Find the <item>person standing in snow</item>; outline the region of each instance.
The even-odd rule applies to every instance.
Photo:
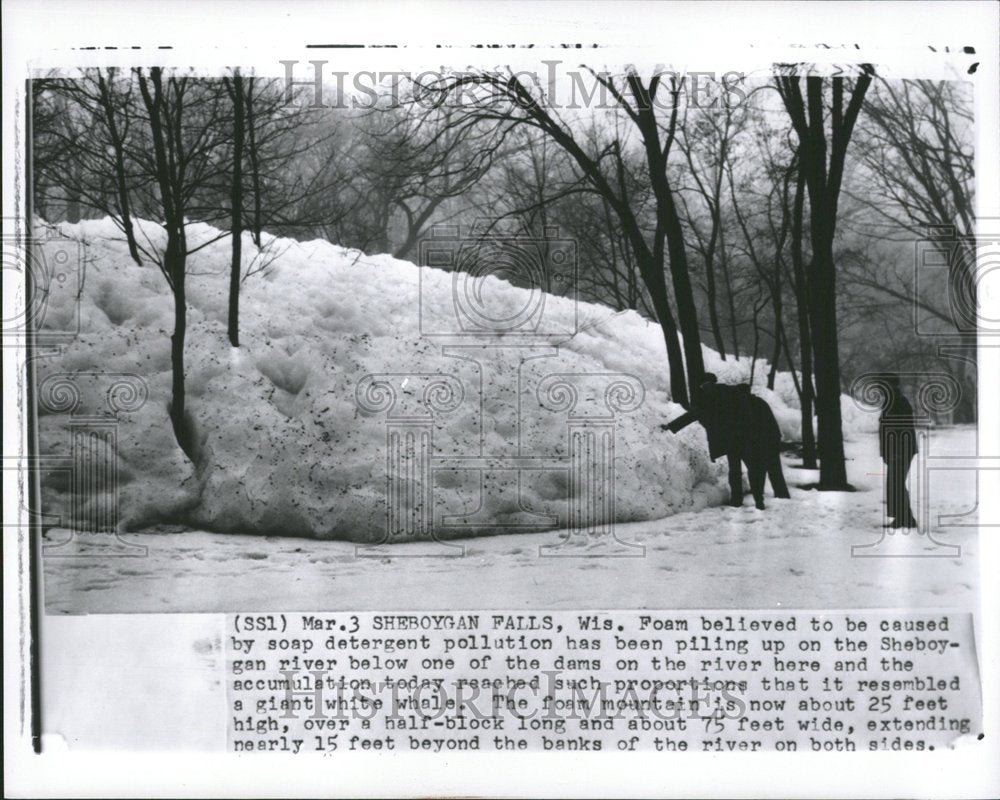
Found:
[[[917,522],[912,512],[910,498],[906,483],[912,461],[918,450],[912,406],[902,392],[899,375],[890,375],[885,379],[889,396],[879,420],[880,455],[886,467],[885,493],[886,499],[886,512],[891,521],[886,523],[886,527],[899,528],[917,528]]]
[[[695,395],[692,410],[661,428],[675,433],[697,420],[704,428],[708,439],[710,457],[713,461],[724,453],[727,457],[729,473],[730,505],[742,506],[742,463],[746,463],[756,507],[761,510],[765,508],[763,495],[765,480],[769,478],[776,498],[790,498],[783,474],[780,459],[780,430],[769,406],[763,399],[753,395],[749,384],[731,385],[719,384],[715,375],[708,373]]]
[[[714,373],[706,373],[703,382],[693,394],[691,410],[661,428],[675,434],[694,422],[699,422],[705,430],[708,442],[710,458],[713,462],[722,455],[726,455],[728,460],[730,496],[729,504],[736,506],[742,505],[742,469],[740,456],[731,445],[734,435],[733,425],[736,409],[733,387],[718,384]]]

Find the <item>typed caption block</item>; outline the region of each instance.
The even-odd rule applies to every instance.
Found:
[[[229,750],[240,752],[272,751],[345,755],[355,752],[556,751],[932,751],[980,734],[981,696],[971,614],[940,612],[718,612],[626,611],[602,613],[288,613],[227,616],[226,648]]]

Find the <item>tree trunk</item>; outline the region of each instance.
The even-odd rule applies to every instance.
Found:
[[[961,389],[961,394],[954,412],[954,422],[962,424],[974,424],[977,417],[976,387],[978,376],[977,345],[977,330],[978,318],[977,295],[978,288],[975,279],[976,252],[974,240],[963,241],[955,249],[949,264],[949,301],[952,319],[956,322],[961,342],[954,348],[939,348],[939,353],[959,361],[956,367]]]
[[[242,268],[242,167],[244,144],[244,97],[243,80],[237,68],[234,73],[231,92],[234,114],[233,171],[231,187],[231,228],[232,246],[228,311],[228,337],[232,347],[239,348],[239,297]]]
[[[404,210],[407,214],[407,231],[403,242],[393,255],[396,259],[405,260],[419,241],[425,226],[435,211],[444,201],[444,196],[429,199],[424,207],[414,217],[404,205]],[[546,223],[543,216],[542,227],[544,231]],[[398,204],[402,206],[403,202]]]
[[[770,369],[767,381],[768,389],[773,391],[782,351],[782,342],[780,334],[783,323],[783,305],[781,293],[781,282],[780,263],[776,258],[773,282],[771,289],[771,295],[774,319],[774,337]]]
[[[728,256],[725,246],[725,241],[720,241],[720,264],[727,294],[727,309],[729,313],[731,342],[734,358],[738,360],[740,357],[740,352],[736,310],[731,274],[729,268]]]
[[[753,329],[753,342],[751,354],[751,359],[750,384],[753,385],[755,374],[756,363],[758,359],[758,355],[760,340],[760,334],[759,317],[760,307],[755,303],[753,309],[752,321]]]
[[[818,451],[820,462],[819,488],[823,490],[842,490],[848,488],[843,442],[840,398],[841,393],[836,312],[835,276],[831,237],[824,220],[813,219],[813,225],[827,230],[814,230],[813,239],[814,245],[812,267],[808,290],[816,388],[816,407],[818,418]]]
[[[653,302],[664,336],[667,352],[670,377],[671,398],[686,409],[690,407],[690,397],[687,380],[683,366],[682,350],[678,334],[671,315],[668,303],[665,297],[658,303],[657,296],[653,296]]]
[[[253,203],[252,234],[253,240],[257,247],[261,248],[262,216],[262,190],[259,165],[259,156],[256,139],[256,129],[253,106],[253,91],[256,79],[250,77],[248,83],[248,91],[246,97],[246,117],[248,122],[249,152],[253,192]]]
[[[664,204],[666,240],[669,258],[669,269],[673,280],[674,294],[684,351],[688,384],[693,388],[699,386],[703,381],[705,374],[698,321],[684,243],[684,234],[671,191],[668,187],[664,196],[666,200]]]
[[[139,85],[148,114],[154,150],[156,179],[159,184],[167,241],[161,269],[174,295],[175,324],[171,340],[172,387],[169,414],[176,439],[182,450],[192,462],[197,464],[192,427],[187,415],[185,396],[184,348],[186,329],[186,291],[185,287],[187,250],[184,218],[183,183],[176,171],[176,157],[180,150],[179,134],[181,109],[180,100],[174,97],[178,105],[172,110],[177,119],[171,120],[169,111],[166,107],[162,87],[162,69],[154,66],[149,72],[154,91],[150,92],[145,78],[139,72]]]
[[[707,296],[708,294],[709,312],[710,324],[716,348],[722,360],[726,360],[726,350],[722,333],[717,307],[717,296],[713,271],[714,269],[713,265],[709,263],[706,267],[708,279]]]
[[[633,118],[642,135],[650,181],[656,201],[657,221],[657,234],[653,252],[653,267],[657,277],[663,273],[663,240],[665,239],[676,308],[686,365],[687,387],[693,390],[703,382],[704,369],[700,332],[684,241],[684,233],[667,172],[670,145],[677,123],[676,98],[668,129],[666,146],[660,141],[660,125],[655,116],[652,104],[641,103],[640,98],[650,99],[650,87],[645,87],[634,74],[627,79],[638,106]]]
[[[697,319],[683,245],[683,231],[672,200],[666,174],[666,152],[660,149],[658,124],[651,107],[640,107],[634,119],[643,136],[651,182],[657,201],[657,229],[654,246],[650,248],[632,209],[624,185],[624,173],[620,145],[612,151],[617,159],[619,195],[601,169],[600,160],[589,157],[562,125],[555,122],[541,105],[532,105],[529,110],[541,129],[547,132],[576,162],[598,193],[610,202],[620,220],[635,257],[642,280],[649,292],[667,346],[672,398],[686,408],[690,406],[688,388],[701,382],[704,372]],[[684,340],[683,351],[687,361],[686,372],[680,344],[666,289],[663,244],[664,230],[667,234],[671,273],[674,279],[675,295]],[[530,99],[530,94],[515,77],[505,82],[505,92]],[[635,75],[628,78],[636,98],[647,93]],[[671,122],[671,131],[676,124],[676,106]]]
[[[81,205],[79,197],[73,190],[67,192],[65,207],[65,216],[68,223],[74,224],[79,222],[81,218]]]
[[[778,87],[799,139],[800,168],[804,173],[810,200],[810,234],[812,245],[812,264],[807,289],[816,382],[816,408],[818,416],[818,444],[820,463],[819,489],[844,490],[851,488],[846,479],[840,401],[840,379],[836,300],[836,281],[833,246],[837,217],[837,208],[848,145],[874,71],[870,64],[863,64],[845,108],[844,101],[845,78],[838,75],[831,79],[829,165],[827,161],[827,140],[823,77],[813,76],[806,77],[806,99],[802,97],[799,76],[778,77]]]
[[[780,251],[783,247],[784,231],[778,244],[779,252],[775,254],[773,272],[768,282],[773,318],[773,340],[770,367],[767,379],[767,388],[773,392],[783,348],[783,286]],[[758,268],[763,276],[765,272],[762,264]],[[791,359],[786,359],[789,363]]]
[[[726,350],[721,329],[717,306],[718,302],[715,275],[715,253],[717,241],[721,235],[721,216],[717,199],[712,208],[712,230],[705,254],[706,290],[708,305],[710,324],[717,350],[722,360],[726,360]]]
[[[647,288],[659,323],[664,336],[667,351],[671,398],[686,409],[690,408],[690,397],[688,381],[690,374],[685,372],[683,353],[674,318],[671,312],[662,262],[657,266],[647,253],[639,255],[640,273]]]
[[[799,305],[798,321],[799,325],[801,377],[801,387],[800,402],[803,469],[818,469],[814,424],[814,382],[812,356],[812,347],[807,307],[804,296]]]
[[[192,462],[196,463],[194,448],[194,438],[186,408],[185,371],[184,354],[186,330],[186,296],[185,279],[186,261],[183,232],[179,236],[175,230],[171,230],[168,234],[167,254],[165,260],[173,279],[173,288],[175,321],[171,341],[172,390],[169,413],[176,440],[183,451]]]
[[[793,288],[795,296],[800,348],[801,383],[800,393],[801,429],[803,469],[818,469],[813,418],[814,385],[813,381],[812,348],[808,308],[807,282],[802,249],[805,189],[805,179],[800,158],[793,208],[791,258],[793,269]]]

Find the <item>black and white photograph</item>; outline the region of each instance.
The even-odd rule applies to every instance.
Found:
[[[141,3],[12,4],[4,11],[4,402],[5,652],[6,738],[21,748],[16,795],[191,796],[622,796],[989,796],[997,787],[996,603],[997,449],[998,11],[991,3],[752,3],[202,4],[177,8]],[[214,753],[233,775],[146,778],[36,775],[33,759],[74,758],[95,751],[127,761],[144,753]],[[260,750],[278,751],[314,782],[284,785]],[[405,765],[448,775],[392,780]],[[767,783],[777,764],[795,765],[786,782]],[[45,15],[68,13],[45,39]],[[656,773],[667,763],[684,775],[672,783]]]
[[[968,76],[896,80],[873,65],[777,65],[774,74],[696,73],[546,61],[543,73],[503,68],[388,76],[376,85],[365,72],[340,76],[324,61],[286,61],[277,77],[247,75],[238,66],[214,75],[162,67],[57,72],[32,80],[32,183],[39,259],[58,274],[42,300],[35,372],[46,610],[55,613],[374,608],[509,603],[531,607],[772,604],[911,605],[976,601],[975,473],[933,470],[933,458],[976,452],[974,104]],[[40,351],[48,334],[67,334],[51,356]],[[118,557],[75,558],[107,545]],[[889,561],[864,556],[937,556]]]

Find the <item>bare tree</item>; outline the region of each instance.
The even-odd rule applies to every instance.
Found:
[[[174,298],[174,328],[171,339],[172,392],[169,413],[178,444],[189,458],[197,464],[198,456],[193,424],[186,411],[184,352],[186,331],[186,268],[188,255],[194,250],[189,247],[186,232],[188,209],[199,186],[218,178],[218,164],[211,154],[229,134],[220,123],[221,103],[220,93],[209,82],[199,82],[185,75],[165,75],[162,68],[154,67],[147,74],[140,69],[135,72],[146,113],[152,147],[146,166],[158,189],[160,218],[167,238],[164,250],[151,249],[150,254],[164,276]]]
[[[239,344],[239,287],[248,276],[264,269],[274,260],[276,249],[262,243],[262,227],[307,226],[308,200],[323,190],[320,171],[311,169],[306,154],[330,135],[304,106],[285,107],[279,82],[243,76],[238,69],[225,79],[203,78],[154,68],[121,74],[113,70],[84,70],[79,77],[47,80],[34,86],[41,158],[35,164],[54,200],[76,197],[88,208],[110,217],[125,234],[131,256],[139,264],[150,261],[160,269],[174,298],[174,327],[171,337],[172,386],[169,413],[178,444],[195,464],[198,459],[193,423],[186,408],[184,357],[187,321],[186,280],[188,255],[232,234],[228,334],[233,347]],[[195,221],[226,228],[207,241],[188,242],[187,229]],[[243,233],[248,221],[258,251],[243,268]],[[163,241],[137,220],[150,219],[163,227]]]
[[[254,243],[260,248],[263,223],[262,207],[263,187],[261,174],[260,149],[257,132],[260,114],[256,95],[259,88],[256,79],[252,76],[248,79],[245,101],[245,112],[252,187],[253,206],[251,217],[251,230]]]
[[[660,74],[645,79],[633,71],[619,77],[591,71],[594,78],[613,100],[614,105],[638,136],[640,150],[645,160],[645,178],[652,191],[654,206],[648,222],[636,212],[622,188],[626,178],[627,139],[613,130],[598,149],[579,137],[554,106],[547,104],[542,89],[525,83],[518,74],[501,71],[483,71],[444,78],[423,88],[426,92],[464,92],[452,125],[468,126],[487,120],[494,122],[499,135],[506,135],[515,126],[526,125],[541,131],[567,153],[590,188],[606,200],[623,229],[665,338],[673,399],[686,406],[690,404],[689,385],[700,385],[704,372],[699,326],[676,196],[667,167],[677,128],[677,113],[683,82]],[[671,102],[665,118],[657,113],[666,95]],[[669,267],[673,292],[673,305],[665,278]],[[677,328],[683,333],[683,347]]]
[[[546,135],[525,126],[512,150],[506,154],[495,171],[499,173],[494,180],[486,182],[476,207],[480,214],[490,214],[498,222],[509,217],[517,218],[531,231],[542,232],[553,227],[577,241],[578,265],[574,294],[580,298],[610,306],[618,310],[634,309],[654,318],[636,268],[631,249],[616,215],[605,198],[601,197],[577,171],[569,155]],[[634,208],[642,205],[643,189],[635,179],[635,165],[626,163],[629,175],[625,189]],[[595,122],[579,133],[595,146],[600,140],[602,132]],[[552,275],[550,292],[570,285],[559,275]]]
[[[796,181],[791,222],[791,281],[795,295],[799,340],[801,383],[799,387],[803,450],[803,466],[807,469],[817,469],[817,452],[813,427],[814,388],[813,377],[813,359],[811,329],[809,318],[808,290],[806,284],[808,272],[804,262],[803,245],[805,186],[805,176],[801,169],[796,169]]]
[[[32,119],[31,166],[34,191],[34,205],[36,212],[46,219],[49,215],[48,206],[59,184],[59,167],[64,155],[63,140],[59,132],[67,116],[67,104],[64,94],[58,91],[60,82],[53,71],[45,77],[38,77],[30,81]]]
[[[115,68],[85,70],[78,79],[54,79],[37,81],[32,85],[40,101],[49,94],[48,102],[35,103],[35,147],[34,168],[42,183],[60,195],[110,217],[125,235],[131,257],[138,264],[142,263],[135,233],[130,195],[133,185],[138,179],[128,154],[136,112],[131,81],[122,79]],[[67,213],[71,221],[79,218],[79,213],[71,210]]]
[[[446,108],[427,113],[414,103],[404,103],[399,110],[387,112],[395,117],[394,122],[386,133],[375,135],[372,150],[380,177],[397,177],[397,190],[393,197],[394,209],[400,212],[403,223],[401,241],[394,249],[395,258],[405,258],[410,255],[435,213],[443,203],[466,193],[488,173],[497,158],[507,153],[504,137],[495,137],[489,126],[464,126],[451,124],[456,109]]]
[[[865,193],[850,193],[855,200],[862,203],[879,219],[893,227],[923,238],[928,225],[954,226],[958,235],[974,232],[975,214],[973,203],[974,149],[970,88],[956,81],[909,80],[891,81],[879,78],[874,89],[866,99],[861,127],[864,136],[860,141],[859,150],[866,167],[874,179]]]
[[[724,179],[731,161],[733,140],[742,127],[743,115],[727,104],[718,107],[706,108],[700,107],[688,108],[680,121],[677,145],[684,157],[688,168],[685,174],[691,184],[681,186],[680,201],[688,228],[692,233],[689,240],[703,260],[704,287],[710,325],[716,348],[722,359],[726,360],[726,346],[723,338],[718,309],[717,269],[720,253],[725,256],[724,203]],[[727,273],[725,284],[728,291],[731,313],[735,316],[730,278]],[[738,358],[739,346],[734,342],[734,353]]]
[[[224,79],[224,83],[233,106],[233,132],[231,194],[231,214],[230,231],[232,242],[228,305],[227,332],[232,347],[239,347],[239,296],[242,268],[243,162],[246,119],[245,109],[246,101],[244,83],[240,70],[235,68],[231,79]]]
[[[244,114],[245,122],[245,171],[249,177],[249,202],[244,211],[244,228],[249,229],[257,249],[262,248],[262,232],[265,228],[274,233],[292,234],[312,229],[322,220],[314,213],[313,201],[330,192],[338,175],[326,173],[315,156],[322,153],[327,144],[336,139],[338,131],[324,110],[314,109],[304,103],[288,102],[288,93],[282,80],[251,75],[243,76],[245,90]]]
[[[845,103],[846,78],[839,75],[827,80],[819,76],[806,76],[806,96],[802,94],[801,77],[792,71],[777,77],[777,88],[799,140],[799,158],[809,195],[810,227],[812,258],[807,286],[815,370],[820,468],[819,489],[848,490],[844,453],[840,401],[841,391],[836,302],[836,274],[834,251],[838,205],[848,145],[874,71],[870,65],[862,65]],[[830,85],[829,95],[830,113],[826,114],[826,83]]]
[[[951,332],[955,343],[941,347],[938,354],[958,361],[954,366],[965,387],[956,416],[967,423],[975,420],[976,320],[974,173],[973,118],[970,83],[922,79],[895,81],[879,79],[866,99],[860,151],[868,181],[863,192],[852,193],[851,198],[868,212],[864,218],[882,238],[899,239],[901,231],[908,240],[927,238],[934,230],[945,231],[943,244],[950,244],[946,283],[930,282],[929,288],[914,283],[914,269],[895,270],[867,259],[857,259],[849,276],[853,282],[896,299],[912,299],[928,319],[940,321],[942,333]]]
[[[201,209],[201,215],[207,219],[218,215],[211,207],[214,202],[224,208],[228,204],[229,233],[232,237],[227,329],[231,346],[239,347],[239,292],[243,281],[273,259],[263,243],[262,234],[265,225],[273,230],[298,229],[310,225],[308,199],[330,188],[321,179],[318,171],[302,171],[299,157],[324,141],[330,135],[321,129],[308,107],[293,104],[288,108],[284,91],[278,81],[244,74],[236,67],[231,75],[222,79],[231,110],[230,161],[227,198],[209,199],[207,207]],[[249,229],[256,250],[250,267],[243,269],[243,233]]]

